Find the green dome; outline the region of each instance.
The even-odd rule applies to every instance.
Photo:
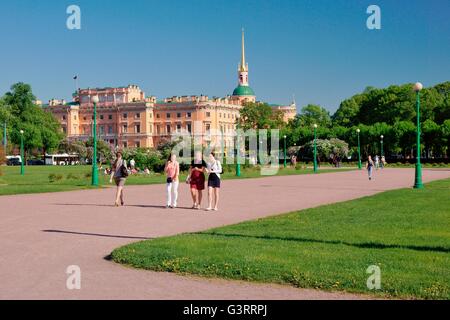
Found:
[[[255,94],[252,88],[248,86],[243,86],[239,85],[233,92],[233,96],[255,96]]]

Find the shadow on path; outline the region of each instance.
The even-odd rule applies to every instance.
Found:
[[[154,238],[146,237],[131,236],[113,235],[104,234],[92,233],[76,232],[72,231],[56,230],[42,230],[42,232],[51,233],[73,234],[75,235],[94,236],[101,237],[114,238],[129,239],[146,240],[150,240]]]
[[[353,243],[344,241],[334,240],[326,240],[316,239],[302,238],[286,237],[258,236],[239,234],[227,234],[204,232],[191,233],[191,234],[217,236],[221,237],[250,238],[266,240],[278,240],[285,241],[304,242],[319,243],[341,245],[351,246],[359,248],[368,249],[405,249],[419,251],[430,251],[435,252],[450,253],[450,248],[439,246],[435,247],[431,246],[400,245],[394,244],[387,244],[371,242],[357,243]]]

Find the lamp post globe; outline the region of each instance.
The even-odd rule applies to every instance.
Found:
[[[91,181],[92,186],[98,186],[98,180],[97,159],[97,105],[99,101],[99,97],[96,95],[91,98],[91,100],[93,104],[93,128],[92,132],[93,138],[93,147],[92,168],[92,183]]]
[[[318,169],[317,162],[317,133],[316,133],[318,125],[316,124],[313,125],[314,131],[314,151],[313,156],[314,160],[313,163],[313,167],[314,173],[317,173]]]
[[[418,82],[414,84],[413,88],[415,92],[420,92],[423,88],[423,87],[422,83]]]
[[[416,150],[416,157],[415,174],[415,178],[414,189],[420,189],[424,188],[422,181],[421,159],[421,154],[420,137],[421,133],[420,118],[420,92],[423,88],[423,86],[420,82],[414,83],[413,89],[416,93]]]

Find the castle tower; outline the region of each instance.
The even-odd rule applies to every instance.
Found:
[[[238,68],[238,87],[233,91],[232,98],[240,101],[241,102],[249,101],[251,102],[255,102],[256,98],[255,94],[253,90],[249,85],[248,77],[248,73],[249,69],[245,59],[245,39],[244,30],[242,30],[242,42],[241,57],[241,61]]]

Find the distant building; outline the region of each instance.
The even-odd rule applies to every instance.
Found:
[[[70,140],[87,140],[92,136],[93,116],[93,105],[91,100],[93,96],[99,96],[99,101],[97,108],[97,135],[103,140],[119,148],[138,147],[155,147],[161,139],[170,137],[172,133],[186,131],[192,134],[200,135],[201,142],[206,143],[217,139],[209,132],[219,132],[224,138],[225,146],[232,144],[233,137],[236,127],[235,123],[243,104],[247,102],[256,102],[256,96],[253,90],[249,85],[249,72],[248,65],[245,60],[245,46],[244,33],[242,33],[242,51],[241,62],[238,68],[238,85],[231,95],[224,98],[210,98],[206,96],[175,96],[159,101],[154,96],[146,97],[144,92],[136,85],[114,88],[97,88],[79,89],[73,96],[73,102],[68,103],[63,100],[51,99],[45,109],[53,113],[60,122],[63,131]],[[272,105],[274,109],[282,111],[286,122],[296,116],[296,107],[294,103],[287,106]],[[194,133],[194,124],[200,124],[201,128]]]

